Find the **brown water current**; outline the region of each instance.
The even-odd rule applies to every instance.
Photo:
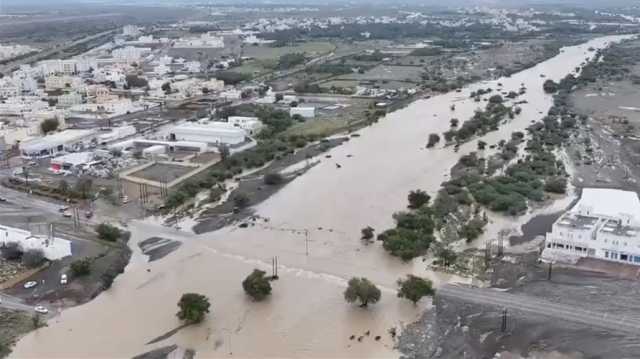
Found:
[[[358,132],[362,135],[330,151],[331,159],[326,159],[255,208],[258,215],[270,219],[244,229],[232,227],[199,236],[162,227],[149,221],[131,223],[133,257],[124,274],[117,278],[112,288],[85,305],[67,309],[49,321],[48,326],[31,333],[18,342],[12,355],[17,358],[113,358],[128,357],[171,344],[196,350],[196,357],[377,358],[398,357],[387,329],[414,321],[428,304],[428,299],[416,305],[396,297],[396,280],[410,272],[428,277],[438,284],[466,279],[427,271],[421,259],[406,264],[391,257],[377,244],[362,245],[359,230],[369,224],[379,232],[393,225],[391,214],[405,208],[407,192],[420,188],[434,195],[460,156],[476,150],[476,140],[461,146],[457,154],[452,147],[425,150],[428,134],[447,131],[452,116],[463,121],[471,117],[476,109],[486,105],[469,99],[470,92],[482,88],[498,89],[497,82],[506,91],[517,91],[523,83],[528,91],[518,99],[529,102],[521,105],[522,113],[495,132],[485,135],[482,139],[491,145],[542,118],[552,104],[552,98],[543,92],[542,85],[546,79],[560,80],[593,53],[588,48],[601,48],[624,37],[611,36],[596,39],[582,45],[565,48],[558,56],[508,78],[471,85],[463,90],[419,101],[389,115],[378,123]],[[203,323],[183,329],[167,339],[150,345],[145,344],[181,325],[175,315],[179,297],[186,292],[200,292],[211,298],[211,312]],[[242,291],[241,282],[255,267],[270,271],[273,256],[279,257],[279,280],[273,282],[273,295],[263,303],[252,303]],[[348,279],[353,276],[366,276],[382,289],[382,301],[365,309],[345,303],[342,295]],[[161,259],[149,264],[136,243],[154,236],[182,241],[181,248]]]

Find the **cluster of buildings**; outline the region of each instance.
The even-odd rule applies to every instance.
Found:
[[[552,226],[552,231],[546,234],[545,247],[542,254],[542,258],[549,261],[576,262],[582,258],[593,258],[608,261],[636,265],[640,265],[640,202],[637,193],[612,189],[585,188],[579,201],[573,208],[561,216]]]
[[[21,45],[17,45],[0,45],[0,61],[14,58],[20,56],[39,51],[31,46]]]

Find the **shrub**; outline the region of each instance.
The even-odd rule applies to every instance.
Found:
[[[45,260],[44,252],[40,249],[29,249],[23,254],[22,259],[22,263],[26,266],[30,268],[35,268],[41,265]]]
[[[91,261],[88,257],[83,259],[77,260],[71,263],[70,267],[71,271],[71,274],[75,277],[79,277],[84,276],[90,274],[91,270]]]
[[[374,236],[374,228],[367,226],[361,230],[362,237],[361,238],[365,240],[369,240],[373,238]]]
[[[567,181],[565,178],[561,177],[555,177],[547,180],[545,184],[544,189],[546,192],[562,194],[566,193],[567,187]]]
[[[429,135],[428,142],[426,146],[428,148],[434,147],[440,140],[440,136],[437,134],[433,133]]]
[[[23,256],[23,252],[20,246],[17,242],[10,242],[5,244],[5,246],[1,248],[2,257],[7,260],[19,260]]]
[[[284,181],[284,177],[279,173],[269,173],[265,174],[263,179],[265,184],[270,185],[278,185],[283,183]]]
[[[103,240],[113,242],[117,241],[121,235],[121,230],[116,227],[106,223],[101,223],[96,228],[96,232],[98,233],[98,237]]]
[[[239,208],[243,208],[248,206],[250,202],[250,198],[247,194],[243,192],[239,192],[234,195],[233,198],[234,205]]]
[[[264,276],[267,272],[256,269],[246,277],[246,279],[242,282],[242,286],[247,295],[256,301],[260,301],[264,299],[271,294],[272,289],[268,278]]]

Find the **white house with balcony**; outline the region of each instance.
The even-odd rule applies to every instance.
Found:
[[[611,189],[585,188],[579,201],[573,208],[559,218],[552,226],[552,231],[546,234],[545,247],[541,257],[546,260],[574,263],[581,258],[587,257],[610,261],[636,265],[640,265],[640,201],[637,194],[633,192]]]

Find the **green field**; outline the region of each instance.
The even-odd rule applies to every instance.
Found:
[[[243,49],[243,56],[252,57],[259,60],[262,59],[277,59],[284,54],[295,53],[304,53],[310,57],[315,57],[330,53],[336,49],[336,46],[328,42],[306,42],[298,45],[282,47],[258,46],[245,46]]]

